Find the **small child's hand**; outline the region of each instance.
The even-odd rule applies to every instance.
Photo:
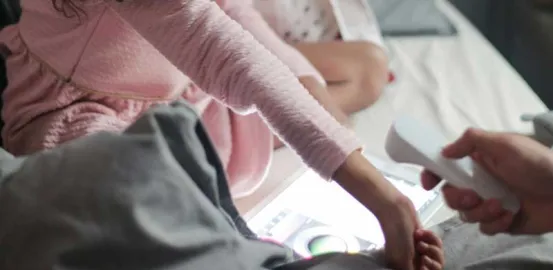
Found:
[[[416,249],[420,256],[419,261],[419,270],[442,270],[444,266],[445,261],[442,242],[440,238],[436,236],[433,232],[425,230],[419,230],[415,232],[415,237]]]

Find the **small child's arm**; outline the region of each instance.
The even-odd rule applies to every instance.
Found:
[[[298,77],[313,77],[323,85],[326,85],[324,78],[310,62],[300,52],[280,38],[272,28],[268,24],[259,12],[252,6],[251,1],[239,0],[215,0],[219,5],[231,18],[237,22],[246,30],[252,34],[254,38],[264,46],[272,53],[276,56]]]
[[[326,88],[326,82],[323,77],[305,56],[296,49],[288,44],[281,38],[276,33],[268,24],[259,12],[252,6],[251,1],[243,0],[218,0],[216,1],[227,15],[237,22],[266,48],[283,62],[292,72],[315,99],[342,124],[349,124],[348,116],[339,108]]]
[[[222,11],[215,2],[207,0],[149,0],[117,2],[119,1],[104,1],[109,7],[107,11],[121,18],[120,24],[130,25],[170,61],[207,93],[236,110],[244,113],[258,111],[279,135],[297,151],[306,163],[320,174],[324,179],[329,179],[350,154],[362,146],[354,134],[335,120],[306,90],[291,71],[275,56],[266,49],[249,33]]]

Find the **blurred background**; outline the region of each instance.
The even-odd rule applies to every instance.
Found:
[[[450,0],[459,11],[465,15],[522,76],[548,107],[553,108],[553,92],[550,88],[553,84],[553,77],[551,73],[553,69],[553,0]]]

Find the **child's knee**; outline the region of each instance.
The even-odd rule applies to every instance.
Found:
[[[354,78],[354,82],[359,89],[359,98],[362,99],[365,106],[370,106],[379,98],[382,93],[382,91],[388,81],[388,59],[383,49],[377,45],[369,42],[356,42],[354,51],[356,52],[355,63],[355,71],[356,77]]]

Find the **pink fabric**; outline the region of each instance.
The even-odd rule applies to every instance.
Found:
[[[0,42],[11,51],[7,61],[9,85],[4,94],[5,105],[2,114],[6,124],[2,134],[8,150],[19,155],[55,146],[69,140],[102,130],[121,131],[152,105],[172,101],[181,95],[199,107],[206,125],[218,148],[232,180],[237,177],[258,177],[264,173],[271,155],[271,134],[255,114],[242,116],[231,113],[217,102],[209,99],[205,93],[243,114],[258,113],[301,155],[305,162],[327,179],[351,152],[361,146],[353,134],[334,120],[308,93],[284,64],[227,15],[214,3],[208,0],[127,1],[120,3],[113,1],[93,0],[82,2],[86,17],[69,19],[53,9],[50,1],[22,0],[23,15],[20,24],[1,31]]]
[[[215,0],[230,17],[240,24],[253,35],[256,39],[290,68],[295,75],[299,77],[304,76],[312,76],[319,80],[320,83],[327,84],[322,76],[304,56],[295,49],[283,41],[273,30],[258,11],[253,7],[252,0]]]

